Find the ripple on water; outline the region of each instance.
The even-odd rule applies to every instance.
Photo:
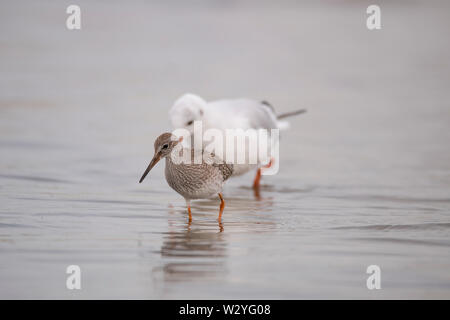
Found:
[[[70,183],[69,181],[65,180],[52,178],[37,176],[22,175],[4,174],[0,174],[0,178],[10,179],[19,180],[24,180],[37,182],[50,183]]]
[[[348,226],[334,227],[330,229],[345,230],[380,230],[384,231],[395,230],[435,230],[450,229],[450,223],[422,223],[420,224],[399,224],[395,225],[389,224],[364,225],[360,226]]]

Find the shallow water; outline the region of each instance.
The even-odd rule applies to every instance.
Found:
[[[365,27],[365,10],[370,3],[349,1],[275,5],[270,3],[224,2],[169,5],[162,2],[147,3],[78,2],[82,9],[82,30],[69,32],[64,28],[66,3],[24,1],[3,4],[0,13],[0,298],[326,298],[450,298],[450,169],[449,42],[450,12],[448,3],[416,1],[412,4],[381,2],[383,29],[369,32]],[[245,96],[269,100],[280,112],[305,106],[309,113],[292,119],[290,130],[282,133],[280,173],[264,178],[259,197],[251,190],[252,174],[229,181],[224,192],[226,203],[222,226],[217,223],[218,199],[193,202],[193,222],[189,225],[183,199],[167,186],[160,163],[141,185],[138,181],[152,155],[154,137],[168,129],[167,111],[174,99],[188,90],[210,99]],[[82,269],[82,290],[66,290],[66,266],[76,264]],[[381,290],[366,289],[366,268],[373,263],[381,267]]]

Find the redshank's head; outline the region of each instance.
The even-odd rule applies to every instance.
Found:
[[[174,135],[170,133],[162,133],[155,141],[154,146],[155,152],[153,157],[150,163],[141,178],[139,182],[140,184],[144,180],[146,176],[155,165],[159,161],[163,158],[167,156],[172,152],[174,147],[180,142],[181,142],[183,138],[178,138]]]
[[[199,96],[192,94],[186,94],[177,99],[169,112],[169,117],[172,125],[174,129],[185,128],[192,133],[194,121],[201,121],[203,118],[204,111],[207,105],[206,101]]]

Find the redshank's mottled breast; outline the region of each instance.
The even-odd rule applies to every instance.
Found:
[[[196,152],[202,152],[180,147],[174,150],[178,143],[182,141],[182,138],[179,139],[171,133],[163,133],[155,140],[154,147],[154,156],[141,178],[139,182],[140,184],[158,161],[164,158],[166,162],[165,171],[165,176],[169,186],[185,198],[189,215],[189,222],[192,218],[190,204],[190,200],[195,199],[203,199],[218,195],[221,201],[218,219],[220,222],[225,204],[222,194],[221,194],[224,183],[232,174],[233,170],[233,165],[224,163],[212,154],[207,154],[208,158],[200,154],[201,163],[194,163],[194,157]],[[173,160],[174,155],[173,151],[179,155],[183,153],[190,155],[191,162],[187,161],[183,162]]]

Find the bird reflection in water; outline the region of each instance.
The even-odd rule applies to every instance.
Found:
[[[190,222],[183,207],[175,208],[169,205],[168,216],[168,230],[164,237],[160,252],[164,264],[153,271],[162,272],[163,281],[189,281],[208,278],[222,278],[226,275],[228,255],[227,248],[231,233],[269,231],[277,226],[269,213],[273,204],[273,198],[267,197],[253,199],[249,196],[253,190],[248,190],[248,194],[243,194],[243,189],[228,194],[229,200],[221,221],[216,220],[217,203],[216,199],[206,200],[197,200],[193,205],[194,219]]]
[[[275,227],[275,222],[267,220],[267,212],[273,204],[272,198],[255,199],[249,200],[248,195],[242,195],[242,190],[236,193],[234,197],[230,195],[229,205],[225,211],[222,220],[218,221],[215,216],[217,200],[199,200],[193,204],[195,215],[193,221],[187,219],[185,210],[181,207],[176,209],[169,205],[168,214],[168,230],[165,234],[160,252],[164,264],[156,270],[163,273],[163,281],[189,281],[208,278],[222,277],[228,272],[226,267],[228,257],[227,248],[230,237],[226,230],[234,232],[248,232],[252,230],[259,232],[263,229],[267,231]],[[265,215],[266,219],[262,219]]]
[[[162,269],[165,281],[180,281],[193,280],[201,278],[213,277],[218,274],[222,274],[226,273],[225,264],[227,255],[226,248],[225,234],[217,231],[217,221],[201,221],[197,218],[194,223],[186,220],[180,225],[179,217],[169,217],[169,229],[163,241],[161,249],[161,253],[164,263]],[[219,222],[219,231],[223,230],[223,226]]]

